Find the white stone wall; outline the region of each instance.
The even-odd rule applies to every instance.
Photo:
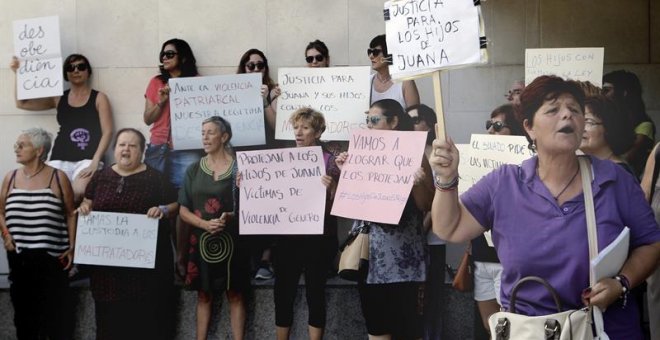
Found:
[[[239,1],[217,0],[2,0],[0,4],[0,157],[0,175],[16,167],[12,146],[20,130],[39,125],[57,133],[54,112],[28,112],[16,109],[13,100],[13,76],[8,66],[12,53],[12,20],[54,15],[60,16],[62,49],[65,56],[74,52],[86,55],[94,67],[93,86],[108,95],[112,105],[116,128],[131,126],[149,132],[142,120],[143,96],[149,78],[157,73],[158,53],[163,41],[175,37],[187,40],[192,47],[203,75],[233,74],[243,52],[252,47],[264,50],[271,66],[271,76],[275,77],[279,66],[304,66],[304,48],[308,42],[318,38],[329,45],[332,65],[368,65],[366,50],[372,37],[385,31],[382,16],[383,0],[247,0]],[[505,102],[503,95],[512,81],[523,78],[524,49],[542,47],[605,47],[605,71],[626,68],[636,72],[643,81],[647,106],[655,121],[660,124],[660,99],[657,95],[660,83],[660,5],[658,0],[488,0],[482,6],[489,43],[490,62],[484,66],[442,73],[443,96],[449,134],[458,142],[467,142],[471,133],[484,131],[483,122],[493,108]],[[418,80],[423,104],[434,105],[432,84],[429,78]]]

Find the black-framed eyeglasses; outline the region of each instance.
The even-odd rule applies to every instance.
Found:
[[[382,49],[376,48],[368,48],[367,50],[367,54],[368,56],[373,55],[374,57],[378,57],[383,51]]]
[[[168,51],[162,51],[160,54],[160,61],[167,60],[174,58],[178,53],[176,51],[170,50],[166,50]]]
[[[306,62],[310,64],[314,62],[315,59],[317,63],[318,62],[323,62],[325,58],[323,55],[319,54],[318,54],[314,56],[308,56],[305,58]]]
[[[72,64],[66,65],[65,70],[67,72],[73,72],[76,70],[83,72],[87,70],[88,68],[88,64],[86,63],[80,63],[76,64]]]
[[[250,71],[254,71],[255,69],[258,71],[259,71],[265,68],[266,64],[263,62],[255,62],[257,63],[252,62],[248,62],[245,66]]]
[[[486,130],[488,130],[492,127],[495,132],[499,132],[504,128],[508,128],[508,125],[504,124],[504,122],[500,121],[496,121],[486,120]]]
[[[509,98],[515,96],[515,95],[519,95],[523,92],[522,91],[521,89],[513,89],[515,90],[510,90],[505,94],[504,95],[505,98]]]
[[[365,122],[366,120],[366,124],[377,125],[383,118],[387,118],[385,116],[381,115],[376,115],[372,116],[367,116]]]

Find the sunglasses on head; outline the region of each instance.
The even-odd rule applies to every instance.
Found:
[[[88,64],[86,63],[80,63],[78,64],[70,64],[65,67],[66,72],[73,72],[76,70],[83,72],[81,71],[86,71],[88,68]]]
[[[486,129],[488,130],[492,127],[495,132],[500,132],[503,128],[507,128],[509,126],[505,125],[502,121],[496,121],[494,122],[490,120],[487,120],[486,123]]]
[[[378,57],[383,51],[382,49],[376,48],[368,48],[367,51],[367,55],[373,55],[374,57]]]
[[[376,125],[386,116],[378,115],[376,116],[367,116],[366,119],[366,124]]]
[[[168,51],[162,51],[160,54],[160,60],[168,60],[173,58],[178,54],[176,51],[170,50],[166,50]]]
[[[248,62],[245,66],[250,71],[254,71],[255,69],[258,71],[264,69],[266,64],[263,62],[255,62],[257,63],[252,62]]]
[[[310,64],[314,62],[314,58],[316,61],[316,62],[320,62],[324,61],[325,57],[323,55],[319,54],[318,55],[312,56],[308,56],[305,58],[306,62]]]

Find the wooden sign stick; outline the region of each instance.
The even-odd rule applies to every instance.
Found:
[[[437,120],[436,138],[439,139],[446,140],[446,131],[444,115],[442,98],[441,83],[441,79],[440,77],[441,71],[433,72],[433,81],[435,104],[435,109]]]

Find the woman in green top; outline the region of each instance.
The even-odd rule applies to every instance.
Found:
[[[215,116],[204,120],[202,127],[202,135],[203,149],[207,155],[198,162],[193,164],[187,169],[182,188],[179,193],[180,213],[182,219],[191,226],[189,257],[185,282],[187,288],[198,290],[197,315],[197,339],[206,339],[211,317],[213,294],[217,291],[226,291],[230,307],[230,315],[233,339],[243,339],[246,311],[243,299],[243,291],[249,287],[249,274],[247,257],[239,251],[242,247],[238,244],[238,225],[235,219],[235,179],[237,169],[233,152],[229,143],[232,135],[231,127],[225,119]]]

